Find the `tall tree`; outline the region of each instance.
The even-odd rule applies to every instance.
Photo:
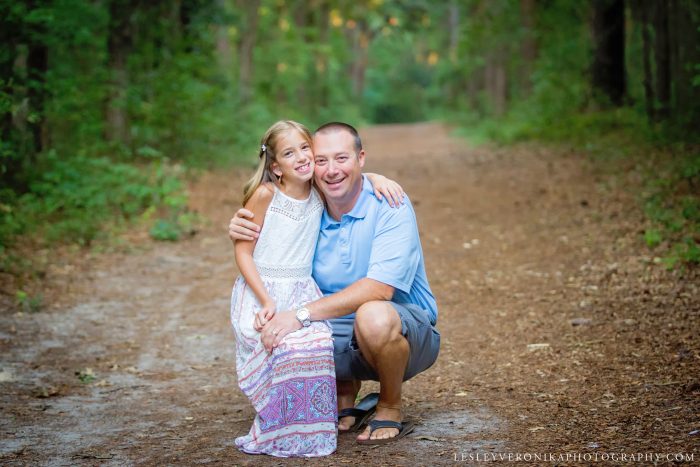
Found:
[[[654,24],[654,52],[656,67],[656,95],[658,103],[658,108],[656,112],[656,116],[661,119],[665,119],[670,116],[671,106],[671,47],[669,35],[669,7],[668,0],[657,0],[654,2],[655,10],[653,18]]]
[[[14,74],[14,65],[18,55],[17,50],[22,31],[21,17],[9,2],[0,2],[0,12],[3,19],[3,23],[0,29],[0,41],[3,45],[0,49],[0,179],[3,185],[14,188],[18,188],[19,177],[22,158],[16,148],[16,137],[13,119],[13,106],[17,100],[15,93],[16,82]]]
[[[691,128],[697,128],[700,124],[700,86],[693,84],[693,80],[700,70],[696,67],[700,66],[700,3],[694,0],[676,0],[672,1],[673,9],[673,18],[670,23],[673,41],[675,45],[675,51],[674,56],[676,61],[673,72],[674,88],[674,107],[684,122]]]
[[[317,92],[318,94],[318,106],[324,108],[328,106],[330,97],[329,68],[329,57],[323,47],[318,47],[316,54],[316,66],[319,71],[319,80]],[[324,45],[328,43],[330,36],[330,23],[329,14],[330,6],[328,1],[322,1],[316,11],[316,22],[319,26],[319,43]]]
[[[44,31],[34,31],[30,40],[28,48],[27,67],[27,95],[31,112],[34,116],[31,120],[30,126],[33,140],[33,149],[32,153],[37,153],[47,148],[49,143],[48,138],[48,130],[45,116],[46,82],[46,77],[48,70],[48,47],[43,41],[45,38]]]
[[[644,91],[645,111],[649,119],[654,119],[655,104],[654,97],[654,80],[652,66],[652,46],[650,16],[650,2],[643,0],[633,0],[631,3],[631,9],[635,20],[639,23],[639,27],[641,31],[642,47],[643,87]]]
[[[352,38],[352,52],[353,60],[351,66],[352,95],[361,98],[364,91],[365,79],[368,62],[368,52],[369,44],[374,34],[371,30],[366,19],[362,18],[355,21],[356,25],[352,30],[351,36]]]
[[[525,96],[530,95],[532,88],[532,75],[537,55],[537,45],[535,37],[536,30],[535,27],[535,18],[536,0],[520,0],[520,11],[523,34],[521,45],[522,66],[521,83]]]
[[[219,21],[215,27],[215,46],[217,58],[220,66],[227,77],[233,62],[233,55],[228,30],[228,24],[224,21]],[[216,6],[219,11],[223,13],[226,12],[226,0],[216,0]]]
[[[449,40],[448,47],[448,52],[450,59],[454,64],[457,59],[460,35],[460,8],[459,3],[455,0],[451,0],[448,7],[448,32],[449,30],[448,39]]]
[[[594,45],[594,52],[592,68],[592,85],[594,89],[616,106],[622,105],[626,92],[625,45],[625,9],[624,0],[594,0],[593,5],[592,32]]]
[[[260,0],[239,0],[238,4],[243,12],[243,21],[241,34],[241,38],[239,44],[239,96],[244,103],[251,99],[253,92],[252,88],[254,72],[254,66],[253,55],[256,41],[259,17]]]
[[[108,141],[127,145],[130,140],[129,122],[126,99],[130,79],[127,61],[133,45],[133,34],[131,16],[139,0],[111,0],[109,7],[108,44],[108,66],[110,75],[106,109],[105,114],[106,119],[105,136]]]
[[[499,47],[487,56],[484,72],[484,81],[487,87],[487,91],[490,97],[493,113],[497,116],[503,116],[507,109],[508,88],[507,71],[506,73],[505,60],[506,54],[503,48]]]

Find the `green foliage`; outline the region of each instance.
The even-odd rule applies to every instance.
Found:
[[[149,232],[152,238],[159,241],[178,241],[186,235],[195,235],[197,226],[201,223],[201,219],[194,213],[185,211],[178,214],[174,214],[167,218],[158,218]]]
[[[0,219],[0,239],[5,245],[18,235],[29,234],[48,243],[68,240],[86,246],[101,235],[107,235],[110,227],[114,227],[134,219],[149,206],[167,206],[180,209],[186,203],[181,182],[177,177],[177,170],[160,161],[147,165],[138,166],[122,163],[116,163],[106,158],[90,158],[78,156],[71,159],[61,160],[53,153],[46,157],[43,167],[36,169],[36,175],[30,183],[31,191],[18,196],[11,190],[0,191],[0,206],[3,210],[3,215]]]
[[[164,241],[176,241],[180,239],[181,233],[179,227],[176,223],[166,219],[158,219],[150,231],[151,237],[157,240]]]
[[[628,1],[627,66],[630,86],[625,107],[601,112],[589,84],[593,44],[590,32],[591,3],[571,0],[533,2],[529,14],[521,0],[429,2],[419,0],[352,2],[301,2],[261,0],[259,8],[250,10],[250,3],[197,0],[130,3],[125,10],[122,3],[61,0],[50,2],[16,2],[0,0],[3,45],[0,49],[0,183],[0,260],[8,260],[7,245],[20,235],[32,235],[48,243],[68,241],[86,245],[133,220],[160,216],[149,231],[154,239],[179,240],[194,231],[197,220],[187,209],[176,163],[191,167],[255,163],[260,136],[273,121],[289,117],[313,126],[332,120],[345,120],[355,124],[403,122],[436,118],[460,125],[474,139],[509,143],[529,139],[571,143],[604,160],[629,157],[639,145],[662,146],[699,139],[697,132],[687,132],[697,114],[698,54],[688,30],[673,37],[687,38],[688,44],[673,44],[676,55],[688,58],[672,85],[677,107],[669,121],[649,123],[645,117],[641,28]],[[693,258],[696,250],[686,240],[697,224],[696,188],[700,161],[683,156],[666,175],[654,177],[643,202],[651,223],[644,240],[654,249],[680,244],[678,258]],[[28,56],[43,47],[48,53],[47,69],[33,69]],[[677,17],[685,10],[692,26],[697,26],[699,8],[691,2],[680,2]],[[536,50],[529,58],[522,47],[529,42]],[[107,110],[120,112],[116,122]]]
[[[32,313],[40,312],[43,307],[43,294],[38,294],[31,296],[27,293],[19,289],[16,293],[16,300],[17,304],[22,311]]]
[[[86,384],[90,383],[96,380],[96,376],[91,368],[84,368],[86,369],[76,371],[75,374],[81,383]]]
[[[648,247],[653,248],[659,245],[663,238],[661,232],[655,229],[647,229],[644,235],[645,241]]]
[[[664,262],[670,269],[680,263],[700,263],[700,197],[698,197],[697,188],[700,184],[700,153],[680,150],[666,165],[665,170],[647,175],[647,193],[645,197],[645,213],[653,227],[645,231],[645,239],[648,246],[653,249],[663,242],[667,245]]]

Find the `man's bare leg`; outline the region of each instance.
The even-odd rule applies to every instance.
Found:
[[[357,310],[355,321],[355,334],[359,348],[364,358],[375,370],[379,378],[380,386],[380,395],[376,410],[375,419],[402,422],[401,407],[401,390],[406,366],[408,362],[410,348],[407,341],[401,332],[401,323],[398,313],[388,302],[374,301],[365,304]],[[395,437],[399,432],[396,428],[381,428],[374,431],[371,435],[371,439],[378,439]],[[370,438],[369,427],[356,439],[365,440]]]
[[[342,409],[354,407],[356,398],[361,386],[361,381],[357,380],[352,380],[348,381],[336,381],[337,391],[338,414]],[[338,429],[340,431],[346,431],[350,429],[355,422],[355,417],[349,416],[348,417],[344,417],[339,420]]]

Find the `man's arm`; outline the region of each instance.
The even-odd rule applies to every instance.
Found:
[[[366,277],[357,281],[340,291],[323,297],[305,306],[310,310],[311,320],[325,320],[340,317],[354,312],[365,303],[372,301],[387,301],[392,299],[394,292],[394,287]]]
[[[391,300],[394,292],[394,287],[372,279],[364,278],[355,282],[339,292],[324,297],[305,305],[310,311],[310,320],[326,320],[346,315],[354,312],[365,303],[378,300]],[[277,313],[265,325],[261,334],[261,340],[266,349],[270,351],[278,345],[286,335],[301,328],[301,324],[296,318],[295,309],[288,312]]]

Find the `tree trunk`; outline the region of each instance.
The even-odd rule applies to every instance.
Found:
[[[680,43],[679,60],[680,74],[674,78],[676,87],[679,91],[677,96],[678,110],[681,114],[684,123],[688,128],[697,130],[700,126],[700,86],[693,84],[694,76],[698,76],[700,71],[697,67],[700,62],[700,4],[695,0],[676,0],[678,3],[679,31],[677,36]]]
[[[700,62],[700,33],[698,29],[700,25],[700,5],[692,0],[671,0],[670,5],[669,25],[672,56],[672,71],[673,111],[678,120],[688,124],[695,123],[697,128],[697,122],[700,112],[698,105],[700,101],[700,87],[692,85],[694,71],[692,67]]]
[[[130,0],[113,0],[110,5],[109,33],[108,38],[108,66],[110,73],[109,87],[106,110],[106,121],[105,136],[108,141],[128,145],[130,140],[129,122],[126,101],[129,82],[129,74],[127,64],[127,60],[133,44],[132,35],[131,14],[135,5]]]
[[[172,51],[177,50],[188,33],[192,15],[195,8],[191,2],[180,0],[169,0],[163,15],[163,19],[165,19],[169,25],[168,33],[166,36],[166,43],[163,47]],[[188,40],[186,51],[191,51],[190,44]]]
[[[654,80],[651,62],[652,54],[650,31],[651,26],[649,16],[650,18],[649,3],[643,0],[637,0],[632,6],[635,15],[640,24],[642,38],[643,68],[643,84],[645,99],[645,108],[648,118],[653,120],[655,118],[654,85]]]
[[[233,61],[233,54],[228,32],[229,25],[226,23],[216,25],[216,54],[220,66],[226,76],[230,77],[230,71]],[[226,0],[216,0],[216,3],[219,10],[225,11],[226,7]]]
[[[260,0],[239,0],[239,7],[243,9],[244,13],[244,23],[242,26],[242,35],[239,46],[239,55],[240,59],[239,68],[239,95],[243,103],[247,102],[251,99],[253,92],[252,88],[254,72],[254,67],[253,56],[257,33],[259,17],[258,11],[260,6]]]
[[[353,55],[354,59],[352,63],[351,70],[352,90],[353,94],[356,98],[361,99],[364,91],[365,76],[368,60],[368,46],[370,41],[370,37],[366,21],[362,20],[358,20],[357,25],[353,33]]]
[[[449,40],[448,51],[450,60],[455,63],[458,57],[458,51],[460,35],[459,25],[460,27],[460,14],[459,5],[456,0],[451,0],[449,5],[448,14]]]
[[[521,22],[523,30],[523,36],[521,44],[522,67],[521,74],[521,84],[524,96],[528,96],[531,94],[533,85],[532,76],[535,61],[537,57],[537,44],[535,38],[535,16],[536,0],[521,0],[520,4]]]
[[[658,103],[658,108],[656,114],[659,119],[666,119],[670,116],[671,102],[671,54],[669,36],[669,12],[667,0],[656,0],[655,5],[656,9],[654,17],[654,24],[655,34],[654,47],[656,67],[656,83],[657,87],[656,92]]]
[[[27,188],[22,182],[22,155],[18,150],[17,138],[14,131],[13,110],[9,108],[0,114],[0,139],[8,152],[0,158],[0,184],[18,191],[23,191]],[[0,91],[11,103],[15,103],[17,99],[14,95],[14,66],[17,56],[17,42],[19,34],[19,27],[15,24],[9,24],[5,22],[0,30],[0,40],[5,53],[0,53]],[[5,9],[7,5],[0,5],[0,13]]]
[[[593,89],[603,96],[612,104],[616,106],[622,105],[626,92],[625,57],[625,15],[624,0],[596,0],[594,3],[592,25],[594,48],[594,53],[592,69],[592,83]]]
[[[319,73],[319,108],[325,108],[328,106],[330,98],[330,91],[328,57],[323,48],[319,48],[316,57],[316,63]],[[318,9],[319,38],[321,44],[329,44],[329,34],[330,18],[329,20],[330,7],[328,1],[322,1]]]
[[[503,60],[503,52],[499,50],[491,53],[486,58],[486,64],[484,70],[484,80],[486,87],[487,94],[489,98],[492,114],[496,116],[502,116],[507,111],[507,79],[505,66]]]
[[[27,62],[28,96],[30,109],[38,118],[30,123],[30,128],[33,139],[34,153],[38,153],[47,148],[48,144],[48,132],[45,114],[46,80],[46,76],[48,69],[48,47],[44,44],[38,42],[34,42],[29,45]]]
[[[293,15],[294,23],[297,30],[302,36],[305,43],[309,43],[312,39],[308,33],[310,19],[313,25],[313,18],[309,19],[308,3],[306,0],[296,1],[293,5],[294,10]],[[315,94],[317,90],[308,85],[308,83],[302,80],[296,84],[295,92],[297,103],[300,107],[305,109],[310,114],[314,114]],[[317,83],[315,68],[313,62],[307,72],[309,81],[313,83]],[[311,97],[308,96],[310,91]]]
[[[493,96],[494,110],[496,116],[501,116],[505,114],[507,110],[507,75],[504,60],[504,55],[502,51],[499,51],[496,56],[496,61],[494,65],[494,86],[493,90],[494,92]]]

